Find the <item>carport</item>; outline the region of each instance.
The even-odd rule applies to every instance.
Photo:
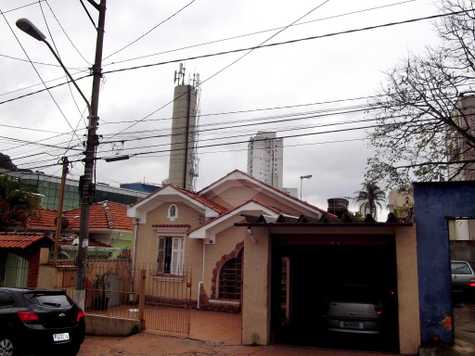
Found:
[[[419,346],[419,315],[417,281],[417,259],[415,229],[412,225],[393,223],[345,223],[341,221],[309,221],[305,218],[293,219],[286,217],[269,220],[262,216],[258,218],[247,217],[248,237],[245,241],[244,268],[244,286],[242,315],[243,331],[243,343],[284,343],[342,348],[358,348],[369,350],[397,351],[406,354],[416,354]],[[376,299],[382,304],[383,317],[381,331],[377,337],[361,334],[329,333],[326,317],[329,303],[338,295],[347,294],[353,296],[357,294],[347,288],[362,288],[369,294],[365,297]],[[261,282],[266,277],[267,284]]]

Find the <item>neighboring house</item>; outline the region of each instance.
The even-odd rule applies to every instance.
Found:
[[[107,201],[97,203],[93,203],[90,208],[89,221],[89,244],[91,251],[98,250],[97,253],[105,249],[112,253],[117,252],[116,255],[120,254],[122,249],[131,249],[133,223],[132,219],[127,216],[127,206],[123,204]],[[63,225],[61,235],[61,245],[63,250],[70,251],[77,249],[77,239],[79,231],[80,209],[73,209],[63,213]],[[56,228],[57,214],[57,210],[41,209],[37,209],[28,220],[27,230],[30,231],[46,233],[49,237],[54,237]],[[74,255],[74,253],[67,253],[64,256]]]
[[[199,309],[240,311],[242,320],[242,343],[247,344],[267,344],[271,342],[287,342],[280,336],[315,337],[323,314],[318,310],[335,290],[345,284],[366,283],[375,284],[388,306],[387,315],[395,349],[405,353],[416,353],[419,345],[419,332],[417,278],[417,261],[415,229],[411,224],[352,222],[346,223],[324,210],[295,198],[238,170],[237,169],[196,193],[169,184],[128,209],[128,214],[135,219],[133,259],[135,269],[147,269],[156,288],[146,286],[146,302],[162,298],[168,302],[177,297],[171,294],[158,295],[156,291],[162,280],[191,285],[191,296]]]
[[[108,245],[115,248],[130,248],[132,239],[133,221],[127,215],[127,205],[109,201],[102,201],[91,205],[89,211],[89,239],[94,240],[103,245]],[[64,216],[67,222],[66,232],[78,234],[80,225],[80,209],[74,209],[65,212]]]
[[[28,287],[33,288],[37,287],[41,252],[42,248],[47,250],[52,244],[52,240],[41,233],[0,232],[0,287]]]

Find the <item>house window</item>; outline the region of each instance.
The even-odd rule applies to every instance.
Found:
[[[159,237],[158,248],[158,259],[157,257],[158,268],[157,269],[158,273],[165,273],[175,275],[183,275],[183,266],[184,262],[183,258],[184,250],[184,237]]]
[[[242,261],[242,254],[243,250],[241,250],[237,256],[228,260],[221,268],[219,279],[219,298],[222,299],[239,300],[241,299]]]
[[[176,205],[174,204],[173,204],[169,206],[168,211],[168,219],[173,221],[177,219],[178,215],[178,209]]]

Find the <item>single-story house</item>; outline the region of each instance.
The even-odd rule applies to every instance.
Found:
[[[147,269],[156,281],[174,281],[191,285],[191,295],[196,307],[202,309],[239,311],[242,317],[242,344],[267,344],[275,342],[286,342],[285,335],[304,336],[319,337],[318,316],[322,315],[321,308],[335,292],[348,284],[371,284],[385,301],[389,332],[393,337],[390,341],[393,348],[405,354],[416,354],[420,343],[416,238],[415,227],[410,224],[386,223],[355,223],[342,221],[334,215],[262,182],[236,169],[198,192],[192,192],[169,184],[129,208],[128,213],[135,221],[132,257],[136,269]],[[154,289],[145,287],[149,300],[162,297],[172,299],[173,295],[157,295]]]
[[[33,288],[37,287],[40,261],[43,255],[47,257],[47,251],[52,244],[52,240],[41,233],[0,232],[0,286],[5,287],[28,287]],[[42,250],[45,250],[44,254]]]

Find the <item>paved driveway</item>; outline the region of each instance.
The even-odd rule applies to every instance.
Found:
[[[258,356],[278,356],[297,355],[308,356],[312,355],[325,356],[391,356],[391,354],[383,353],[341,351],[302,347],[294,347],[275,345],[263,347],[254,347],[225,345],[221,342],[208,342],[197,340],[158,336],[147,332],[125,338],[107,337],[87,337],[78,356],[176,356],[180,355],[185,356],[243,356],[247,355]]]

